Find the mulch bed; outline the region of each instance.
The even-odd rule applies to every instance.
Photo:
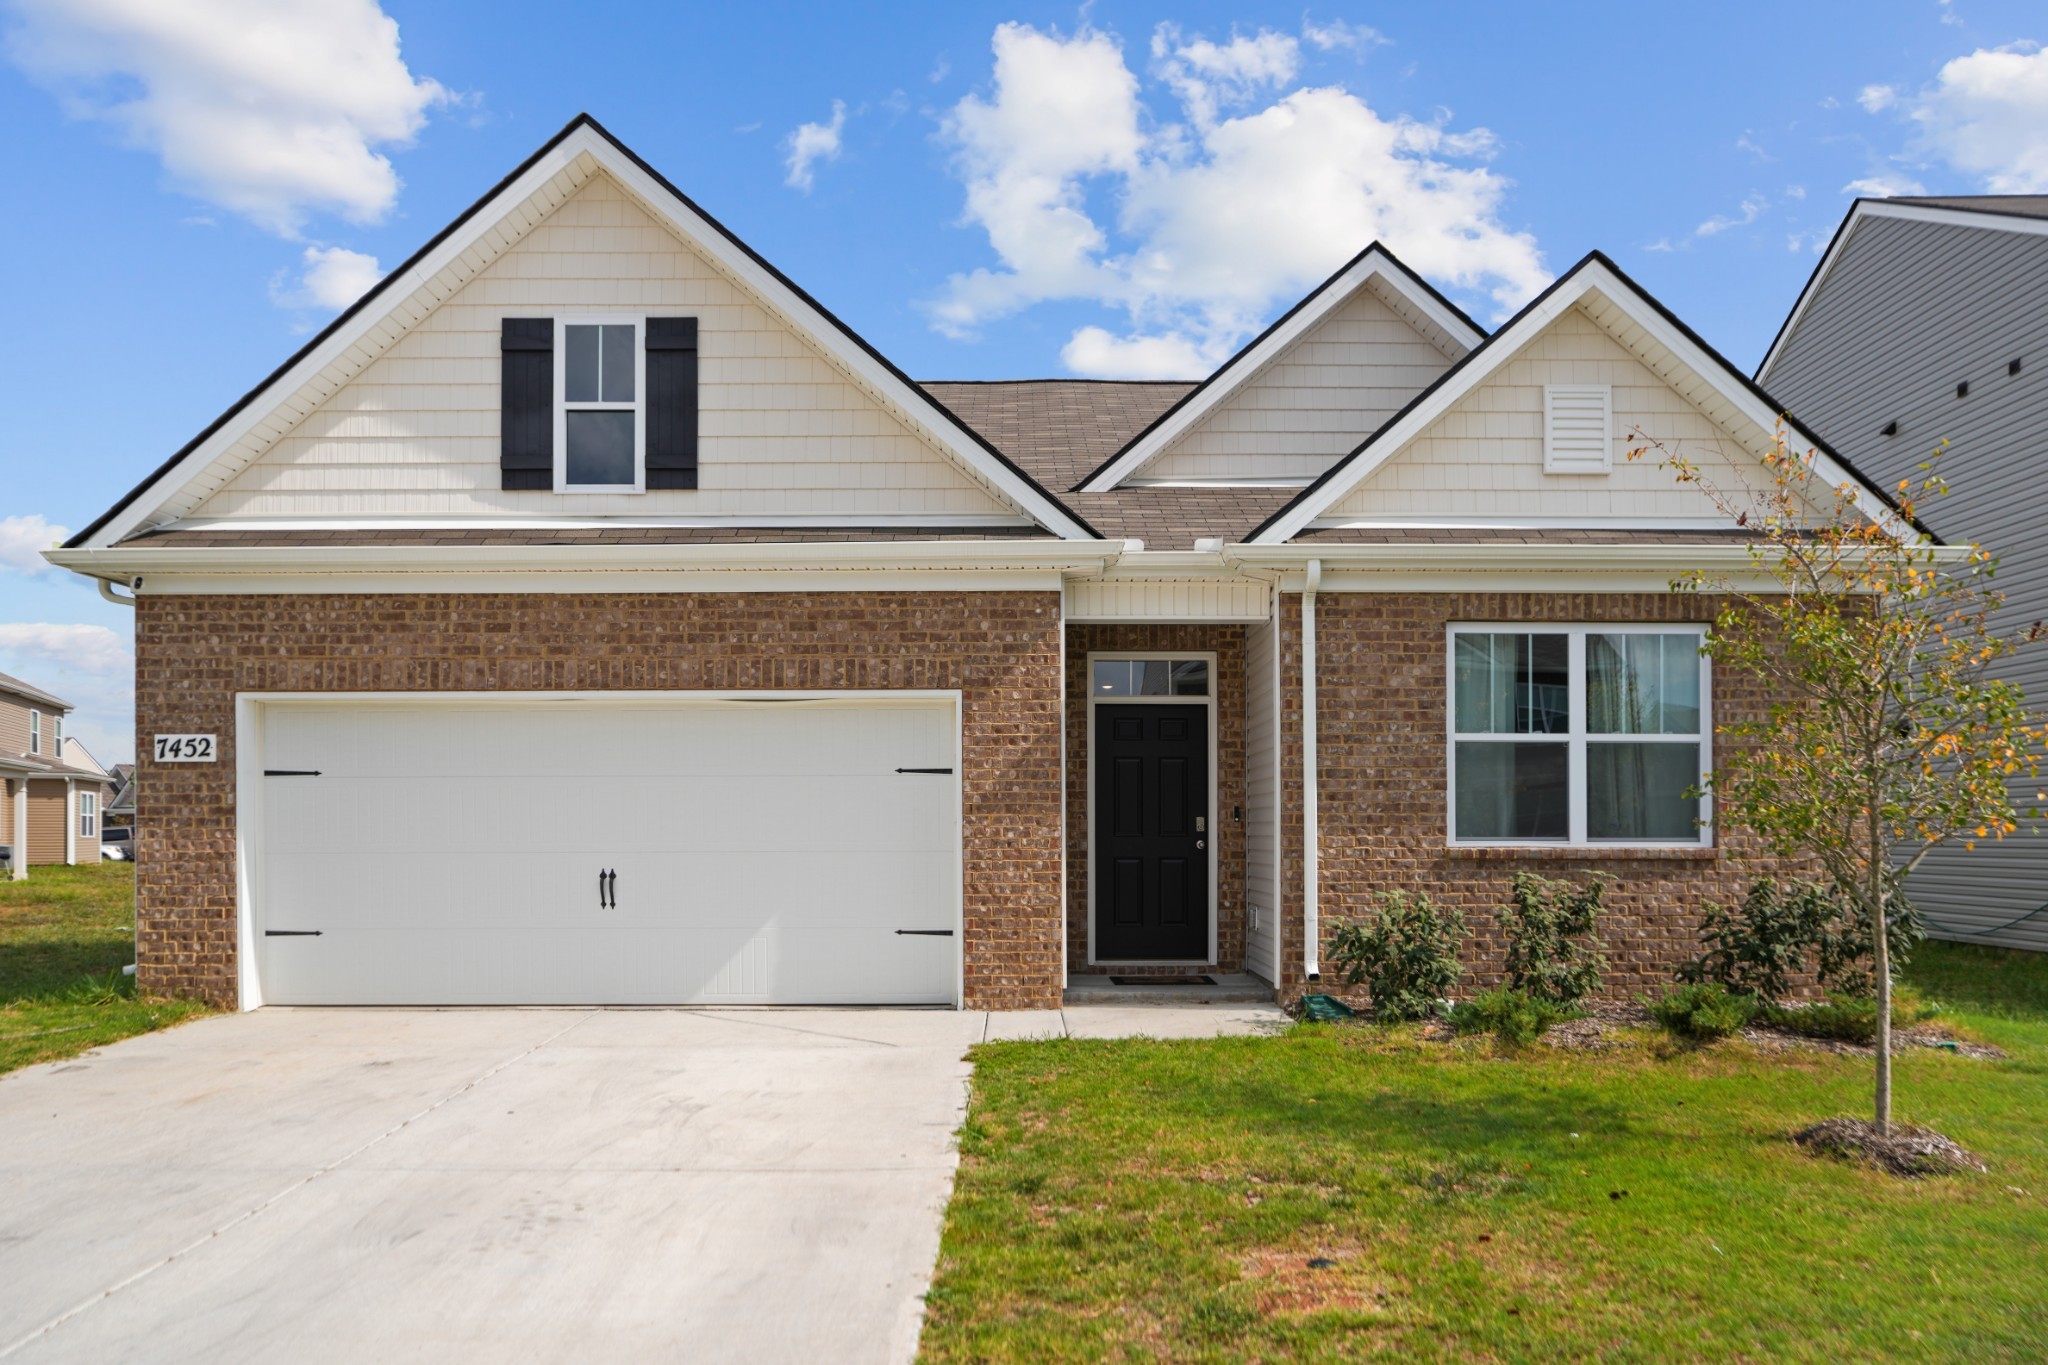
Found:
[[[1922,1126],[1894,1123],[1881,1133],[1872,1121],[1845,1117],[1826,1120],[1794,1133],[1791,1140],[1812,1153],[1842,1158],[1870,1165],[1894,1175],[1907,1178],[1967,1172],[1984,1172],[1987,1168],[1981,1160],[1944,1135]]]

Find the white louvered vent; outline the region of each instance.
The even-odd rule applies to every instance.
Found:
[[[1607,474],[1612,468],[1613,428],[1611,387],[1606,385],[1545,385],[1545,472],[1569,474]]]

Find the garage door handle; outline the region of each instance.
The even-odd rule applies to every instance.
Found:
[[[321,936],[322,931],[314,930],[310,931],[298,930],[264,930],[265,937],[308,936]]]
[[[597,876],[597,881],[601,908],[615,908],[616,904],[615,886],[616,872],[601,869]]]
[[[899,767],[894,770],[898,774],[914,774],[951,775],[955,770],[950,767]]]
[[[940,936],[949,937],[954,936],[954,931],[949,929],[899,929],[894,932],[899,936]]]
[[[264,776],[317,776],[322,775],[319,770],[264,769]]]
[[[617,908],[616,891],[616,869],[606,872],[607,879],[610,908]]]

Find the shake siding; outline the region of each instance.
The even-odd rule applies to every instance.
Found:
[[[1179,439],[1138,471],[1137,478],[1314,477],[1348,452],[1448,368],[1452,361],[1366,288],[1361,289],[1250,379]]]
[[[1466,395],[1333,508],[1326,520],[1429,517],[1558,518],[1581,520],[1714,517],[1715,509],[1702,491],[1682,485],[1651,456],[1633,463],[1626,458],[1638,427],[1690,458],[1717,485],[1736,488],[1759,481],[1760,466],[1728,431],[1702,413],[1580,311],[1563,314],[1481,385]],[[1611,384],[1615,435],[1612,472],[1605,474],[1551,474],[1544,471],[1543,429],[1545,384]]]
[[[1246,968],[1270,982],[1278,982],[1277,941],[1280,902],[1278,880],[1279,756],[1278,629],[1271,620],[1246,628],[1246,735],[1245,816],[1247,929],[1246,934]]]
[[[648,215],[606,176],[597,175],[323,402],[305,412],[264,453],[188,514],[205,517],[379,515],[771,516],[833,513],[1020,514],[827,362],[822,355]],[[700,318],[701,489],[626,495],[586,495],[499,490],[500,318],[609,309]]]
[[[1943,438],[1950,444],[1939,466],[1952,491],[1918,509],[1927,525],[1951,542],[1983,544],[2001,559],[1997,582],[2008,598],[2001,622],[2010,629],[2048,618],[2048,493],[2040,474],[2048,452],[2048,237],[1982,228],[1871,217],[1858,225],[1760,382],[1873,479],[1888,486],[1919,475],[1917,467]],[[2032,830],[2048,821],[2030,819],[2015,838],[1937,851],[1913,874],[1909,891],[1946,937],[2048,950],[2048,913],[1995,933],[1980,933],[2048,903],[2048,830]],[[2040,707],[2048,706],[2048,646],[2033,645],[2000,668]],[[2020,779],[2012,788],[2022,810],[2039,805],[2037,780]],[[2013,358],[2023,359],[2020,375],[2006,374]],[[1968,380],[1971,393],[1958,399],[1956,384]],[[1881,435],[1892,420],[1900,425],[1896,437]]]

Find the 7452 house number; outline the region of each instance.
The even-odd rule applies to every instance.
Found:
[[[216,737],[212,734],[159,734],[154,737],[154,759],[159,762],[213,762],[216,758]]]

